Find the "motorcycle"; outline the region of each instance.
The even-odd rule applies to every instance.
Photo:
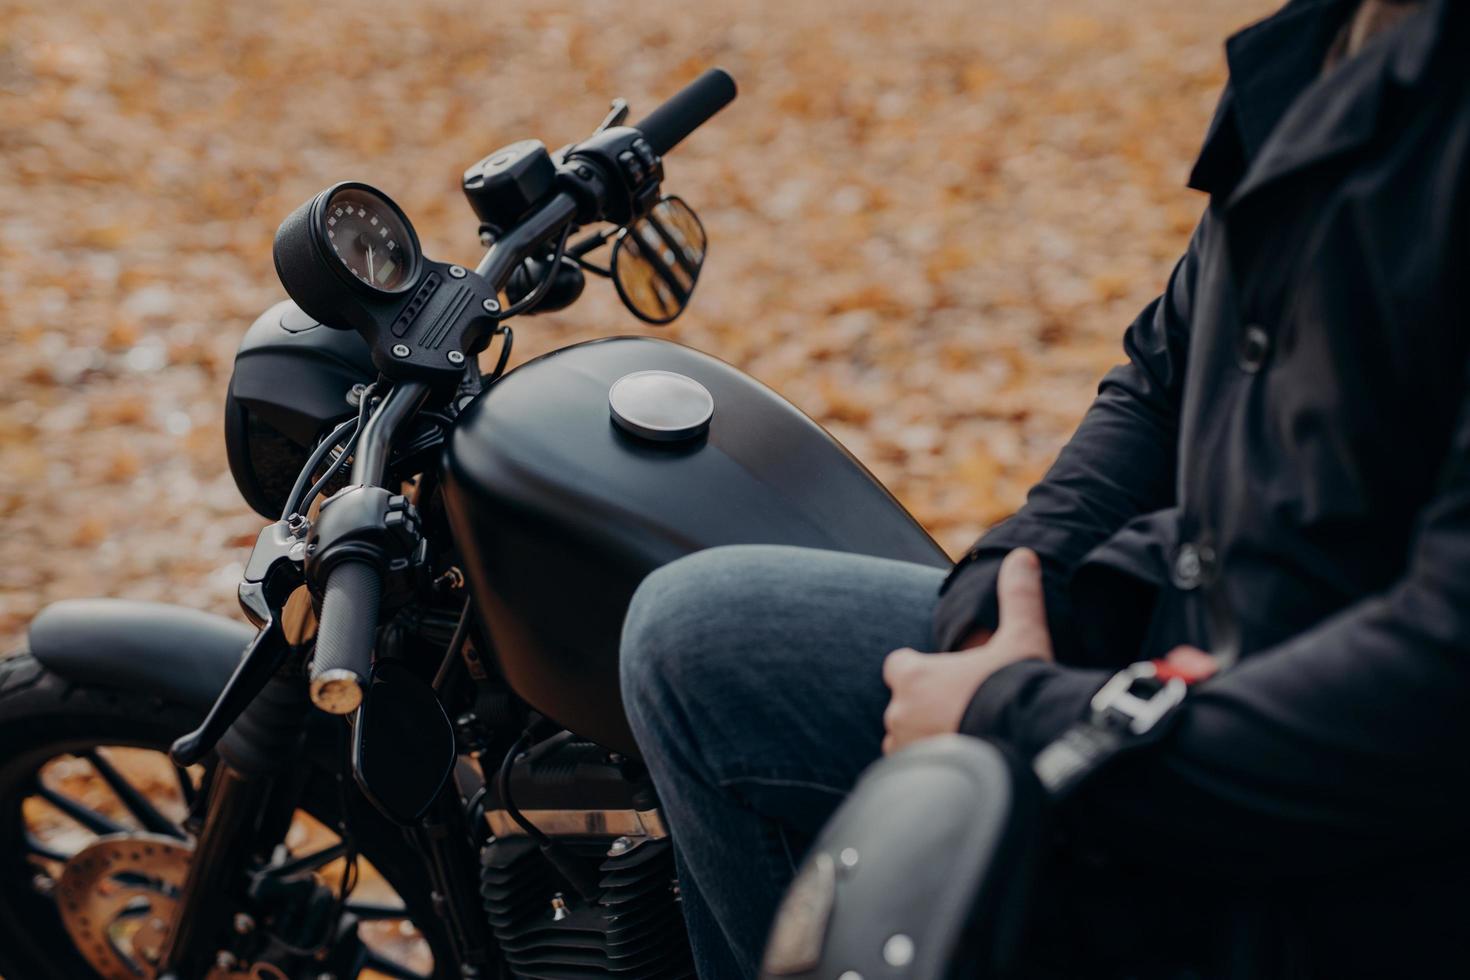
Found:
[[[245,623],[166,605],[103,599],[59,601],[31,624],[27,650],[0,661],[0,967],[6,977],[217,978],[693,976],[667,828],[620,706],[617,659],[622,615],[648,571],[702,547],[755,542],[813,546],[947,566],[945,554],[876,479],[822,429],[771,390],[716,358],[661,339],[631,335],[572,345],[508,370],[513,319],[571,306],[591,276],[610,279],[628,310],[649,323],[668,323],[687,307],[708,247],[702,224],[685,202],[663,194],[664,156],[736,96],[732,78],[712,68],[634,126],[621,99],[590,138],[553,152],[534,139],[510,144],[473,165],[462,182],[487,250],[474,267],[429,259],[404,211],[369,183],[339,182],[308,200],[280,225],[273,257],[287,296],[246,331],[227,392],[225,437],[231,471],[246,501],[266,519],[238,587]]]

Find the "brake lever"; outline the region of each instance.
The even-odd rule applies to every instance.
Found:
[[[208,755],[294,651],[305,646],[315,634],[316,618],[302,569],[305,548],[303,519],[277,521],[261,530],[239,587],[239,604],[260,631],[246,648],[236,668],[199,727],[175,740],[168,753],[175,764],[184,767],[197,763]]]
[[[248,646],[230,679],[199,727],[176,740],[168,752],[175,765],[186,767],[199,762],[210,753],[242,712],[260,693],[291,650],[285,642],[278,620],[272,619]]]
[[[612,100],[610,110],[608,114],[593,133],[600,133],[612,127],[623,125],[629,114],[629,104],[625,99],[618,97]]]

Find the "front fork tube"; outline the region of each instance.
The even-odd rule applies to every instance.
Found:
[[[292,656],[282,667],[219,742],[217,763],[212,774],[203,819],[161,963],[160,979],[202,977],[208,972],[227,930],[229,910],[241,900],[261,823],[271,812],[272,795],[283,769],[300,757],[309,706],[298,660]]]
[[[492,980],[501,976],[495,943],[482,910],[479,875],[479,860],[469,837],[461,804],[451,782],[418,826],[404,831],[424,858],[433,883],[436,914],[448,922],[464,976]]]

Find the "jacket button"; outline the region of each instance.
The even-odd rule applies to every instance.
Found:
[[[1171,578],[1174,585],[1181,590],[1187,591],[1195,589],[1206,582],[1213,568],[1214,554],[1210,548],[1189,543],[1185,543],[1179,548],[1173,564]]]
[[[1252,323],[1244,331],[1238,344],[1237,358],[1240,368],[1247,373],[1257,373],[1264,365],[1268,356],[1271,343],[1270,336],[1263,327]]]

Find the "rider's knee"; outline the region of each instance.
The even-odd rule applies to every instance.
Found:
[[[621,685],[627,710],[636,718],[658,709],[664,699],[689,691],[690,685],[700,683],[696,668],[700,662],[709,663],[712,652],[708,648],[713,624],[722,617],[721,596],[728,599],[729,563],[739,558],[725,553],[735,549],[719,548],[699,552],[657,569],[644,579],[632,598],[622,631],[620,665]]]

